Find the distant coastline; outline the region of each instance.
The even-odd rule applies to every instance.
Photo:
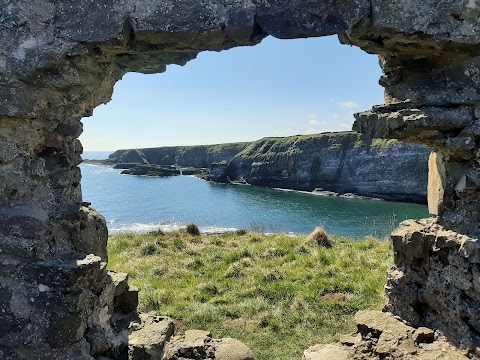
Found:
[[[265,138],[253,142],[210,145],[184,146],[118,150],[109,155],[108,159],[85,159],[86,163],[111,166],[124,169],[122,173],[133,175],[160,176],[193,175],[209,181],[227,183],[248,184],[285,190],[295,190],[313,193],[319,195],[390,200],[426,204],[428,158],[430,151],[426,146],[407,144],[393,140],[373,139],[354,132],[339,132],[274,138]]]

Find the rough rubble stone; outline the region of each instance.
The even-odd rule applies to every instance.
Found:
[[[174,322],[169,318],[154,316],[147,314],[140,314],[141,323],[137,329],[130,335],[128,343],[129,348],[128,351],[129,360],[153,360],[162,359],[166,342],[170,339],[174,332]]]
[[[434,215],[438,215],[440,213],[443,203],[443,199],[445,191],[445,169],[440,154],[432,152],[429,159],[428,168],[429,168],[428,175],[428,206],[430,214]]]
[[[445,337],[440,333],[435,334],[432,330],[424,327],[416,329],[403,323],[390,313],[384,313],[377,311],[363,311],[356,314],[355,319],[358,330],[355,341],[343,341],[339,344],[319,345],[312,346],[304,352],[303,360],[344,360],[359,359],[378,360],[382,359],[395,360],[465,360],[469,358],[466,352],[459,351],[446,341]]]
[[[402,318],[417,326],[426,325],[432,328],[441,330],[453,344],[469,349],[475,349],[480,343],[480,293],[477,285],[478,279],[472,274],[477,274],[480,262],[480,245],[477,240],[445,229],[434,219],[428,219],[419,221],[405,221],[392,235],[396,267],[389,272],[386,290],[390,302],[389,309]]]
[[[254,360],[255,358],[253,353],[247,345],[235,339],[229,338],[217,339],[213,339],[210,332],[199,330],[187,330],[183,336],[176,336],[172,338],[165,348],[165,353],[162,359],[167,360],[195,359],[196,360]]]
[[[303,360],[324,360],[328,359],[343,360],[350,360],[351,357],[347,349],[346,349],[340,345],[334,344],[327,345],[315,345],[307,349],[304,353]]]
[[[248,346],[241,342],[235,339],[229,338],[224,338],[218,341],[215,346],[215,358],[218,360],[255,360],[253,353]]]

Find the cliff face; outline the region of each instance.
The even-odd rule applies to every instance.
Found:
[[[139,163],[161,165],[175,165],[199,168],[208,168],[213,163],[224,161],[230,161],[233,157],[244,149],[250,143],[231,143],[227,144],[190,146],[182,146],[136,149],[119,150],[113,153],[109,156],[109,160],[118,163]]]
[[[270,187],[278,187],[310,191],[317,188],[343,193],[348,193],[394,200],[425,203],[427,191],[428,158],[430,151],[426,146],[413,145],[390,140],[371,139],[358,133],[346,132],[282,138],[266,138],[252,143],[231,160],[226,170],[226,174],[232,181],[241,180],[251,184]]]
[[[169,147],[127,150],[120,150],[110,155],[110,160],[116,162],[132,162],[163,165],[176,165],[194,167],[211,167],[210,179],[217,182],[236,181],[267,187],[277,187],[309,191],[320,188],[341,193],[350,193],[393,200],[426,203],[428,158],[430,151],[427,147],[402,143],[394,140],[384,140],[374,139],[352,132],[343,132],[281,138],[266,138],[250,143],[239,143],[216,145]]]

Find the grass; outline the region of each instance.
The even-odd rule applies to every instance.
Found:
[[[286,137],[267,137],[250,143],[240,152],[235,156],[245,159],[256,159],[260,157],[264,159],[277,156],[281,154],[290,155],[303,152],[310,146],[326,149],[337,150],[345,150],[350,149],[365,150],[377,148],[389,148],[397,144],[398,140],[378,139],[372,139],[367,136],[351,131],[344,131],[342,132],[331,132],[307,135],[298,135]]]
[[[360,241],[332,238],[332,248],[321,247],[303,237],[288,237],[284,235],[261,235],[245,231],[219,236],[193,236],[184,231],[164,234],[160,232],[144,235],[122,234],[109,239],[109,269],[129,273],[131,285],[140,287],[140,311],[152,311],[175,318],[179,332],[190,329],[211,330],[215,338],[228,337],[236,338],[251,346],[258,360],[275,359],[301,359],[305,349],[315,344],[336,341],[341,335],[355,330],[352,320],[355,313],[362,309],[380,309],[384,303],[383,287],[386,281],[386,271],[392,264],[392,249],[389,243],[370,238]]]
[[[318,246],[322,246],[328,248],[330,248],[334,245],[331,241],[329,236],[322,227],[318,227],[307,237],[306,242],[311,242],[318,245]]]

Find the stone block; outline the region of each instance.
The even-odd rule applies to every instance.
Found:
[[[429,169],[428,182],[428,206],[430,214],[435,215],[439,215],[441,207],[442,207],[445,190],[445,179],[446,181],[445,167],[443,163],[443,159],[441,154],[436,152],[432,152],[429,159],[428,165]]]
[[[435,332],[432,330],[428,328],[424,327],[420,327],[414,331],[414,339],[415,343],[430,343],[434,341],[435,336]]]
[[[67,313],[54,313],[49,317],[48,326],[46,330],[46,338],[49,345],[54,348],[61,348],[79,341],[83,337],[86,326],[85,321],[79,313],[75,313],[71,314]]]
[[[230,338],[222,338],[219,342],[215,344],[215,359],[220,360],[254,360],[255,358],[253,353],[251,349],[246,345],[238,340]]]
[[[347,349],[341,346],[336,344],[323,345],[315,345],[311,347],[304,351],[303,360],[351,360],[352,358],[349,353]]]
[[[128,274],[119,272],[109,271],[108,274],[111,278],[115,289],[114,296],[119,296],[125,292],[128,288]]]
[[[160,317],[146,314],[142,314],[141,317],[142,322],[140,328],[132,332],[128,341],[128,355],[129,360],[152,360],[163,359],[164,348],[166,343],[174,333],[174,323],[171,319],[164,317]]]
[[[67,291],[80,291],[91,287],[101,279],[103,270],[101,257],[93,255],[88,255],[82,258],[76,254],[72,254],[72,258],[44,260],[30,263],[22,268],[21,276],[24,281],[45,286],[51,289]]]
[[[80,226],[81,232],[79,239],[75,242],[75,247],[77,251],[87,254],[94,254],[101,257],[104,262],[108,260],[107,250],[108,230],[106,224],[105,218],[93,209],[85,207],[82,207],[79,212],[81,224]]]
[[[138,304],[138,292],[139,292],[138,288],[133,287],[129,287],[129,288],[118,296],[114,297],[114,307],[115,311],[118,311],[124,314],[128,314],[136,311]]]

